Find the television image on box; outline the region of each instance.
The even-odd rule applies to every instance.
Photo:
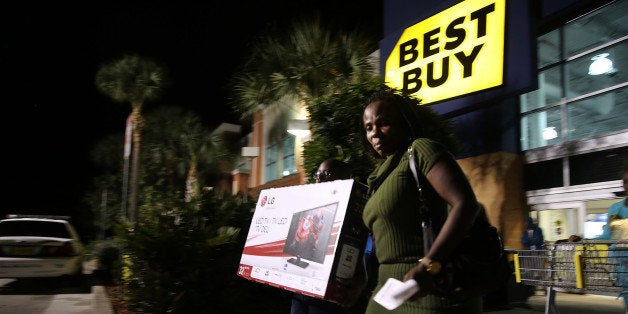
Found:
[[[285,245],[282,253],[295,256],[294,258],[290,258],[288,262],[305,269],[309,264],[306,260],[318,263],[323,264],[324,262],[336,212],[338,206],[338,202],[306,210],[293,213]]]

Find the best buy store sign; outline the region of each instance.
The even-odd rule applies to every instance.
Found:
[[[466,0],[405,29],[386,61],[385,80],[389,86],[400,89],[421,99],[423,105],[498,86],[503,83],[504,73],[504,45],[506,0]]]

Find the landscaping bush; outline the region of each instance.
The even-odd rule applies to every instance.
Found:
[[[128,262],[124,263],[129,270],[129,276],[126,280],[128,306],[131,312],[140,313],[199,313],[209,311],[219,313],[275,313],[284,312],[289,306],[290,297],[276,288],[265,286],[249,281],[237,276],[238,265],[253,213],[254,203],[237,196],[220,196],[209,190],[203,196],[201,200],[196,202],[154,206],[151,213],[140,217],[151,217],[141,221],[135,229],[124,234],[125,257],[128,253]]]

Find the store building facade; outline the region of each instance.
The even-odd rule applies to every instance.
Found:
[[[387,0],[383,2],[384,37],[379,49],[380,74],[393,84],[415,91],[424,102],[452,121],[464,148],[456,158],[470,180],[478,198],[487,208],[491,220],[499,229],[507,246],[520,249],[519,239],[524,228],[524,218],[530,215],[537,220],[548,242],[566,238],[573,234],[591,237],[598,233],[608,206],[620,199],[621,183],[618,175],[628,163],[628,0],[606,1],[575,0],[429,1]],[[261,189],[306,183],[300,156],[302,142],[308,137],[296,135],[273,138],[272,115],[262,112],[255,115],[247,146],[243,150],[243,164],[233,172],[233,192],[246,191],[254,198]],[[300,119],[299,111],[295,110],[290,119]]]

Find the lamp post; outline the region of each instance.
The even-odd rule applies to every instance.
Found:
[[[287,132],[294,135],[299,138],[302,142],[306,142],[311,138],[311,134],[308,121],[304,119],[289,119],[287,127]]]

